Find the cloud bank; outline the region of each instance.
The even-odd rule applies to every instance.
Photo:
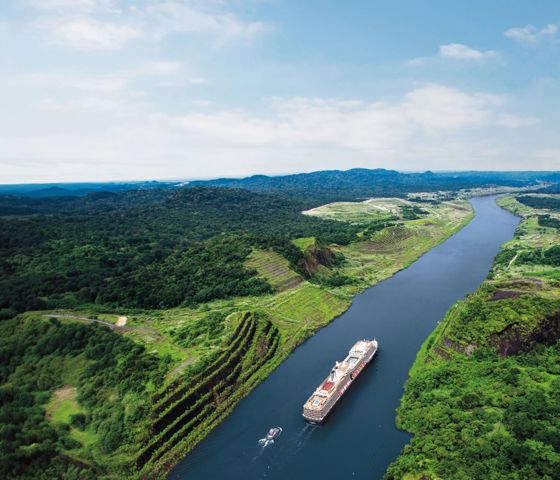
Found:
[[[429,84],[409,91],[393,102],[371,102],[300,97],[292,98],[273,98],[266,101],[262,115],[242,110],[222,110],[171,115],[151,110],[148,105],[123,95],[96,97],[94,88],[89,96],[68,102],[45,101],[39,106],[25,143],[16,135],[18,124],[3,122],[0,137],[0,164],[4,163],[0,183],[27,179],[34,168],[50,166],[44,181],[76,180],[96,176],[97,181],[115,178],[198,178],[223,175],[245,175],[257,172],[279,173],[326,168],[348,168],[356,166],[381,166],[411,170],[421,163],[442,169],[463,163],[464,168],[503,167],[499,162],[504,154],[503,146],[512,132],[533,127],[540,120],[510,112],[506,98],[481,92],[469,93],[445,85]],[[507,154],[508,163],[516,154],[512,151]],[[13,158],[21,159],[17,167],[13,166]]]

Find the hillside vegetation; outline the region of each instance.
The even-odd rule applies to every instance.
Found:
[[[499,204],[524,217],[513,240],[505,244],[502,252],[496,257],[493,268],[487,279],[478,290],[454,306],[423,346],[411,371],[398,412],[398,426],[414,434],[412,441],[387,471],[386,479],[509,479],[560,479],[560,298],[560,233],[557,227],[544,226],[539,222],[543,213],[558,218],[557,197],[510,196],[501,199]]]
[[[5,479],[20,478],[48,479],[59,478],[97,478],[100,471],[112,472],[118,479],[120,471],[134,459],[133,453],[139,440],[143,435],[144,420],[150,409],[149,394],[160,386],[169,362],[146,353],[144,346],[96,325],[87,325],[28,317],[2,321],[0,340],[0,417],[2,423],[0,457],[0,475]],[[60,390],[53,392],[53,387],[69,386],[73,394],[59,400]]]

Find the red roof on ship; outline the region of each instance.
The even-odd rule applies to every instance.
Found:
[[[322,389],[326,391],[329,391],[334,385],[335,384],[331,381],[325,381],[323,385],[322,384]]]

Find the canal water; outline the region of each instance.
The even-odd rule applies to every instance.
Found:
[[[169,480],[250,480],[379,479],[411,437],[395,427],[395,414],[409,370],[422,343],[453,303],[477,288],[485,277],[502,243],[512,238],[518,219],[495,204],[495,197],[478,197],[471,201],[477,215],[465,228],[423,256],[408,268],[357,296],[350,309],[296,349],[283,364],[241,401],[229,417],[199,444],[169,475]],[[378,354],[334,408],[323,426],[307,425],[301,416],[303,403],[328,373],[336,360],[341,360],[357,339],[376,337],[380,343]],[[272,426],[282,426],[283,432],[273,445],[262,448],[258,442]]]

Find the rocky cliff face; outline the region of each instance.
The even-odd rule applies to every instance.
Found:
[[[521,331],[519,325],[515,324],[510,325],[500,332],[493,335],[490,340],[490,344],[496,347],[500,355],[507,356],[529,351],[537,344],[551,345],[560,339],[560,312],[544,319],[537,328],[528,334]]]
[[[336,261],[336,257],[333,251],[328,247],[315,244],[307,248],[304,253],[303,264],[303,268],[307,275],[312,276],[318,272],[320,266],[329,267],[333,265]]]

